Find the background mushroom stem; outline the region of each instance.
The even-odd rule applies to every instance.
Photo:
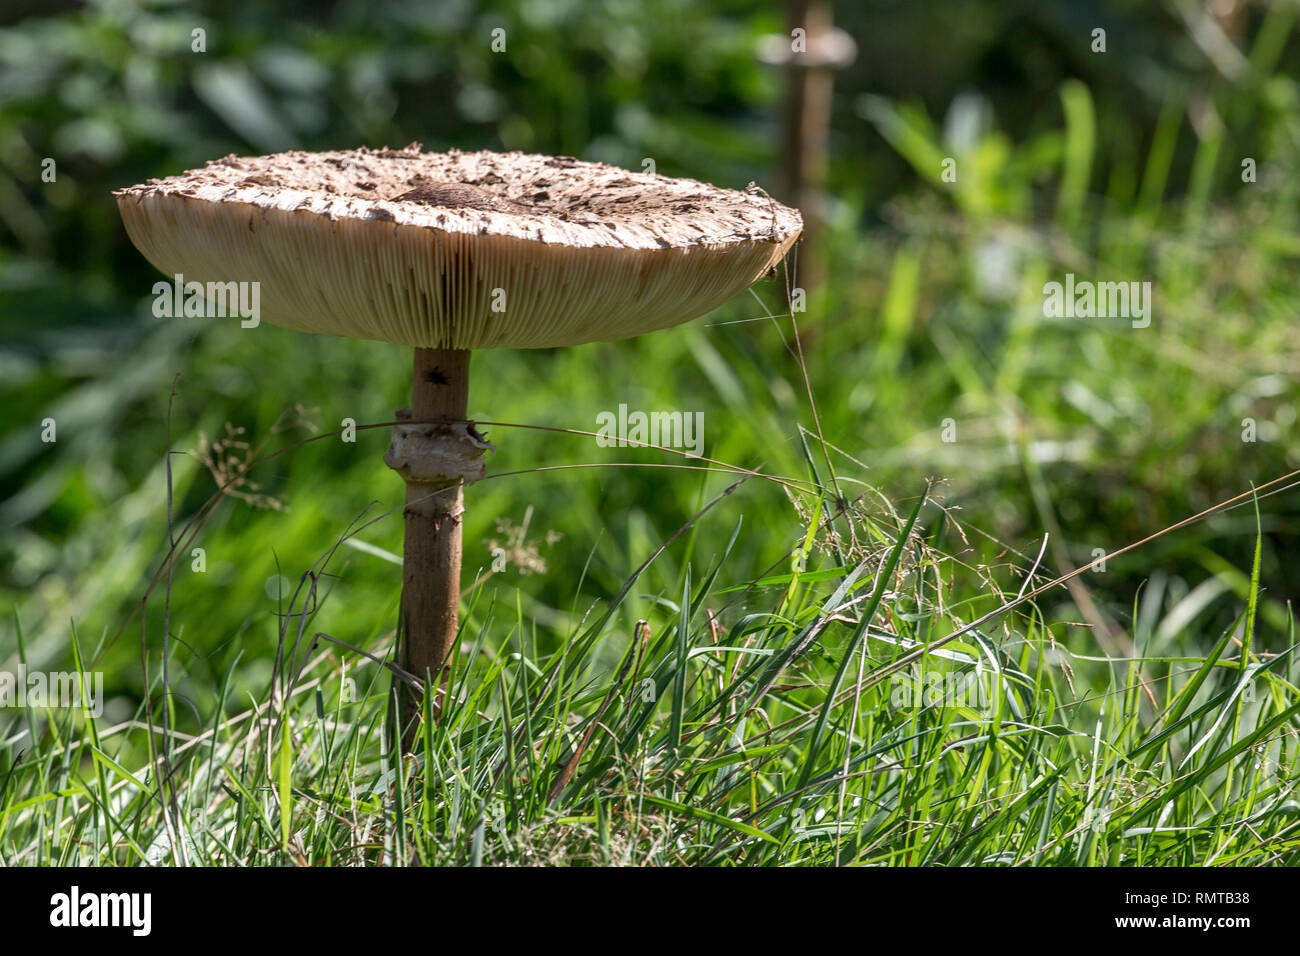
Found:
[[[466,455],[465,425],[443,427],[414,424],[433,421],[463,422],[467,412],[470,354],[468,350],[416,348],[415,352],[410,426],[397,426],[386,462],[403,476],[406,486],[404,517],[404,561],[398,665],[436,688],[458,633],[458,612],[462,548],[463,484],[482,474],[482,451],[473,449]],[[399,712],[404,744],[411,742],[421,709],[421,693],[403,684]],[[468,457],[477,461],[478,476],[461,468],[458,475],[456,463]]]

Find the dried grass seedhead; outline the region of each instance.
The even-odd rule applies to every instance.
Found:
[[[220,493],[245,502],[254,508],[284,511],[287,507],[279,497],[260,493],[260,485],[248,477],[251,461],[254,457],[250,444],[242,436],[246,434],[246,428],[233,426],[231,422],[225,422],[225,437],[210,442],[204,433],[200,433],[197,454],[199,459],[212,475]]]
[[[493,557],[492,571],[497,574],[510,566],[516,567],[522,575],[546,573],[547,565],[541,554],[541,547],[551,548],[563,538],[562,534],[552,530],[547,531],[541,544],[536,540],[527,540],[527,532],[534,513],[531,504],[526,510],[522,523],[516,527],[508,518],[498,518],[496,522],[497,531],[501,538],[491,538],[486,542]]]

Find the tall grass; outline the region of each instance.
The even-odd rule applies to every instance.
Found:
[[[1034,560],[986,568],[981,589],[970,589],[971,568],[934,546],[962,526],[922,492],[900,516],[874,498],[844,502],[824,486],[799,492],[808,513],[807,535],[786,564],[742,585],[724,585],[731,555],[754,530],[737,520],[723,550],[681,561],[674,588],[654,595],[630,630],[618,619],[637,579],[668,550],[658,548],[609,603],[586,608],[551,651],[520,603],[480,585],[447,687],[428,693],[424,725],[411,756],[390,752],[391,633],[361,650],[315,627],[328,561],[306,574],[283,608],[277,667],[267,690],[228,715],[233,668],[223,676],[213,718],[194,734],[169,727],[166,687],[154,666],[146,707],[111,728],[71,710],[24,714],[27,747],[6,750],[0,788],[0,853],[8,863],[302,865],[593,863],[639,865],[1294,864],[1300,805],[1295,799],[1297,690],[1294,621],[1275,635],[1259,615],[1259,539],[1246,602],[1206,655],[1170,657],[1155,638],[1193,625],[1201,615],[1175,604],[1163,618],[1146,615],[1130,656],[1110,657],[1066,651],[1032,597],[1058,586]],[[706,504],[680,531],[716,520],[733,484]],[[173,686],[188,678],[179,657],[170,663]],[[144,751],[150,759],[131,769],[120,755]]]

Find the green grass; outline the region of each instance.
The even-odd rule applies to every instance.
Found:
[[[1294,628],[1276,635],[1260,622],[1257,571],[1241,615],[1204,657],[1171,656],[1144,639],[1125,659],[1073,654],[1057,645],[1037,603],[994,589],[953,601],[966,568],[927,545],[949,521],[918,495],[905,518],[856,506],[837,521],[813,519],[813,554],[745,587],[722,587],[722,572],[747,531],[738,521],[728,548],[698,565],[683,563],[672,592],[658,594],[631,632],[617,623],[636,577],[608,605],[591,607],[556,652],[544,650],[537,622],[500,595],[477,592],[449,689],[406,759],[385,749],[388,677],[375,665],[340,667],[339,646],[318,631],[307,581],[286,608],[279,664],[267,693],[168,741],[152,759],[132,771],[113,755],[143,748],[160,707],[108,728],[65,712],[25,715],[42,746],[2,768],[0,852],[9,863],[276,865],[290,864],[631,865],[1295,864],[1300,837],[1295,723],[1300,710]],[[723,494],[703,508],[697,522],[716,521]],[[233,670],[220,681],[219,698],[228,694]],[[1149,623],[1159,633],[1177,614]],[[1277,641],[1282,653],[1251,650]],[[150,696],[163,691],[156,667]]]

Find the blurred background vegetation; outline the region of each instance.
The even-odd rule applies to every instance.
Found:
[[[835,21],[858,45],[855,62],[836,73],[819,272],[799,327],[821,427],[846,490],[910,499],[934,476],[967,538],[949,531],[942,544],[978,572],[1016,589],[1009,567],[1053,532],[1044,560],[1054,571],[1080,564],[1299,465],[1300,38],[1294,1],[863,0],[835,5]],[[199,450],[233,428],[263,452],[356,422],[386,421],[407,398],[410,356],[398,348],[219,321],[154,319],[147,304],[157,275],[126,238],[110,191],[229,154],[423,143],[427,149],[516,149],[576,156],[736,187],[755,180],[779,198],[784,73],[758,56],[762,36],[787,32],[781,6],[740,0],[428,0],[289,3],[11,0],[0,13],[0,613],[0,668],[14,665],[19,627],[32,665],[69,666],[72,627],[105,671],[120,719],[142,692],[139,622],[128,623],[167,548],[166,450],[172,447],[175,521],[190,519],[217,488]],[[801,430],[815,427],[778,279],[691,325],[625,342],[556,351],[478,353],[473,362],[471,416],[590,430],[607,408],[703,410],[707,456],[784,475],[807,475]],[[200,533],[207,571],[177,565],[171,605],[180,691],[203,712],[229,670],[236,704],[265,689],[278,630],[279,593],[329,550],[352,521],[400,506],[402,485],[382,464],[387,432],[311,442],[258,468],[252,476],[274,508],[228,497]],[[489,480],[469,489],[464,583],[481,580],[466,627],[484,627],[491,606],[522,607],[541,644],[558,642],[590,603],[608,599],[652,550],[731,480],[726,475],[646,467],[553,471]],[[1122,636],[1184,611],[1163,636],[1196,650],[1241,610],[1256,522],[1244,507],[1172,535],[1085,578],[1092,612],[1064,592],[1044,605],[1052,620],[1094,624],[1066,629],[1072,650],[1095,653],[1097,618]],[[650,571],[625,617],[654,616],[653,600],[687,561],[706,565],[744,518],[726,577],[738,584],[785,560],[807,527],[778,484],[751,480]],[[366,646],[394,625],[401,574],[382,552],[400,552],[400,517],[387,516],[334,556],[314,627]],[[1152,281],[1156,299],[1150,329],[1117,320],[1043,318],[1042,285],[1069,272],[1099,281]],[[1296,587],[1300,496],[1291,490],[1262,502],[1264,618],[1281,628]],[[494,427],[493,473],[564,464],[666,459],[572,436]],[[163,606],[152,601],[147,640],[157,646]],[[44,418],[57,421],[57,443],[40,441]],[[944,159],[956,160],[957,182],[940,178]],[[1092,52],[1094,28],[1106,30],[1106,52]],[[490,49],[495,28],[506,30],[506,52]],[[1243,442],[1243,419],[1256,422],[1257,441]],[[55,159],[57,180],[42,181],[44,159]],[[490,574],[495,545],[510,561]]]

